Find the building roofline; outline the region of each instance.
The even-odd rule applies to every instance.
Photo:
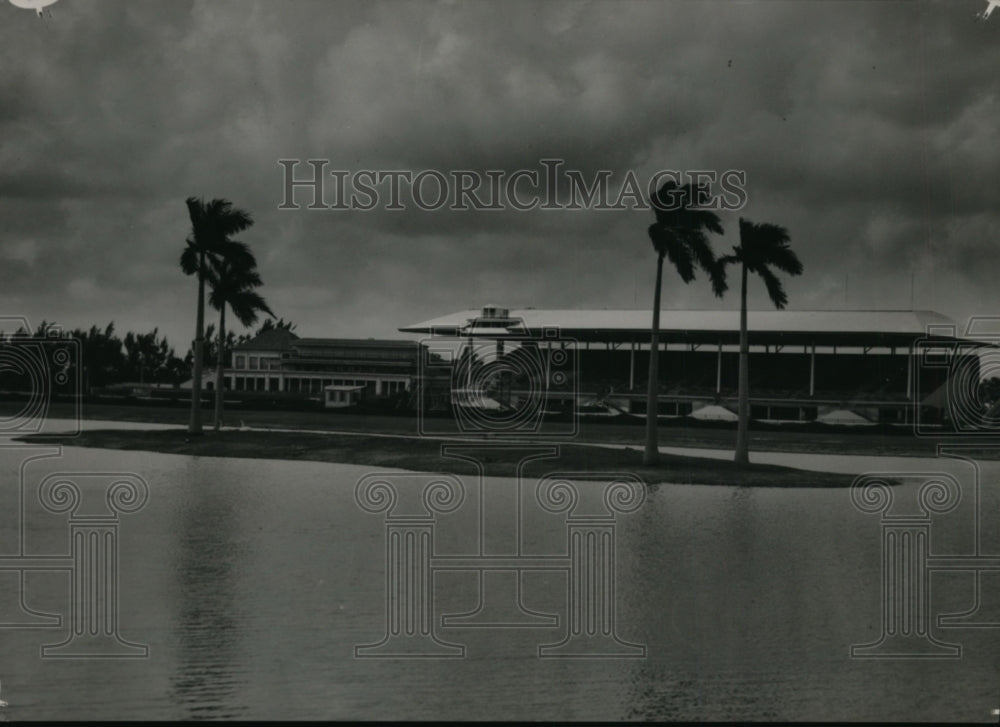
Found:
[[[772,310],[748,310],[749,333],[755,343],[772,342],[777,344],[826,343],[837,345],[899,345],[920,339],[980,341],[965,337],[952,320],[937,312],[928,310],[876,309],[854,310]],[[400,328],[401,332],[447,336],[493,338],[539,338],[547,330],[555,332],[558,337],[590,342],[612,342],[648,341],[651,322],[651,310],[577,309],[542,309],[525,308],[506,311],[506,318],[482,317],[479,310],[466,310]],[[665,341],[700,343],[730,343],[739,333],[739,309],[711,310],[661,310],[661,335]]]

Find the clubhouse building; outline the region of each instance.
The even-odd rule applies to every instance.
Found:
[[[417,373],[419,346],[416,341],[363,339],[302,338],[286,330],[269,330],[235,347],[231,353],[231,365],[225,369],[223,379],[226,390],[246,395],[270,394],[277,398],[321,398],[327,408],[347,407],[367,399],[389,397],[409,391]],[[214,373],[209,371],[205,378],[207,391],[214,388]],[[261,395],[246,398],[266,398]]]

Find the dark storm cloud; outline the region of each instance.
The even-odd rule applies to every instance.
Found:
[[[253,212],[257,223],[243,238],[255,247],[272,307],[310,335],[391,335],[401,325],[488,302],[543,306],[647,307],[652,279],[647,211],[426,212],[277,210],[284,191],[280,158],[324,158],[340,169],[540,170],[540,159],[556,158],[588,178],[601,168],[645,182],[658,169],[745,169],[750,202],[742,212],[721,213],[727,236],[714,242],[719,252],[734,244],[738,215],[788,226],[807,272],[789,286],[792,307],[841,307],[848,275],[851,306],[906,305],[912,273],[919,289],[917,303],[962,318],[993,299],[988,266],[999,225],[993,197],[998,166],[1000,20],[977,21],[982,2],[513,2],[213,2],[60,0],[47,19],[0,3],[0,302],[10,312],[82,325],[116,318],[120,327],[161,327],[181,349],[191,334],[194,283],[176,269],[187,226],[185,196],[223,197]],[[667,305],[719,307],[703,281],[686,287],[669,278],[664,295]]]

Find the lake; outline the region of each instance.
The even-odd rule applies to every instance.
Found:
[[[879,720],[994,721],[1000,683],[1000,639],[997,628],[931,628],[937,640],[962,645],[961,659],[851,659],[851,646],[876,640],[881,630],[882,539],[878,516],[857,511],[847,490],[658,486],[635,512],[618,515],[614,527],[614,629],[622,641],[646,647],[644,658],[538,658],[538,646],[560,643],[567,633],[568,570],[527,571],[520,582],[522,612],[540,615],[501,627],[440,626],[439,616],[476,612],[481,587],[502,606],[518,584],[499,575],[458,569],[437,571],[430,597],[437,639],[466,648],[461,659],[356,658],[355,647],[379,642],[386,635],[387,531],[383,514],[364,512],[355,501],[355,486],[372,468],[321,463],[208,458],[25,445],[0,449],[0,555],[66,555],[70,547],[67,514],[53,514],[39,505],[38,487],[51,473],[137,473],[149,486],[148,503],[118,524],[118,628],[123,639],[149,648],[146,659],[42,659],[40,648],[65,641],[70,630],[70,581],[67,571],[29,571],[21,588],[18,571],[0,571],[0,623],[24,623],[19,591],[31,612],[63,615],[59,627],[0,629],[0,719],[236,719]],[[435,523],[434,556],[477,557],[484,553],[560,558],[569,551],[565,516],[537,506],[534,483],[487,477],[483,496],[475,479],[466,477],[464,502]],[[931,553],[955,555],[976,553],[1000,553],[998,463],[980,463],[980,512],[976,508],[974,464],[953,460],[826,458],[801,455],[805,463],[844,471],[953,472],[964,496],[954,511],[933,517]],[[975,600],[975,574],[948,570],[931,576],[931,614],[968,610]],[[983,613],[1000,623],[1000,578],[991,572],[981,576]],[[917,484],[905,482],[894,488],[897,503],[916,499]],[[23,528],[19,503],[22,471],[25,491]],[[600,483],[579,483],[579,490],[593,493]],[[413,478],[396,474],[402,492]]]

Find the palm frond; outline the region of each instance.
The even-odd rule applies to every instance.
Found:
[[[255,268],[257,265],[257,261],[249,246],[244,243],[237,241],[227,241],[218,248],[217,258],[225,260],[235,269],[239,270],[242,269],[246,270]]]
[[[769,223],[760,223],[756,225],[760,238],[769,246],[778,245],[786,245],[791,241],[787,229],[781,226]]]
[[[205,204],[203,199],[192,197],[186,198],[186,204],[193,227],[198,228],[205,217]]]
[[[770,298],[777,309],[783,309],[787,303],[787,296],[784,290],[782,283],[772,271],[768,267],[763,267],[757,271],[760,276],[764,281]]]
[[[770,261],[772,265],[789,275],[800,275],[803,271],[803,266],[795,252],[790,249],[786,244],[772,249],[770,257]]]
[[[672,180],[666,180],[650,198],[650,202],[657,223],[669,227],[677,226],[678,211],[691,205],[691,189],[690,185],[681,186]]]
[[[226,199],[214,199],[208,204],[207,214],[211,217],[219,235],[224,237],[244,231],[254,224],[249,212],[233,207],[232,202]]]
[[[724,268],[718,266],[707,233],[723,234],[723,228],[717,215],[710,211],[698,208],[695,203],[707,197],[708,189],[704,185],[680,184],[668,179],[650,198],[656,221],[649,229],[649,235],[657,252],[665,255],[676,268],[682,280],[686,283],[695,278],[695,264],[709,275],[715,294],[721,296],[726,289]]]
[[[728,289],[728,285],[725,265],[716,260],[712,264],[707,271],[711,284],[713,292],[715,296],[721,298]]]
[[[680,235],[698,265],[708,276],[714,293],[717,297],[721,297],[727,288],[725,270],[718,264],[707,236],[702,229],[685,229]]]
[[[667,258],[676,269],[683,282],[687,283],[695,279],[696,275],[694,265],[694,260],[691,248],[672,235],[668,235],[665,247],[665,253]]]
[[[189,275],[193,275],[198,272],[199,262],[199,257],[197,249],[192,241],[189,239],[180,257],[180,266],[184,274]]]
[[[264,312],[273,317],[275,316],[262,296],[254,291],[243,291],[236,294],[230,299],[229,304],[236,318],[247,328],[257,323],[259,312]]]
[[[690,210],[692,226],[704,229],[715,234],[724,235],[724,230],[717,215],[711,211],[699,210]]]

